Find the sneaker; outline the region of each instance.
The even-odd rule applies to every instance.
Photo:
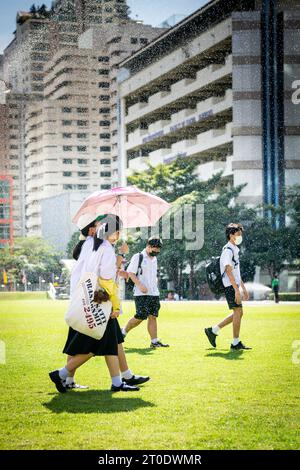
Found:
[[[150,380],[150,377],[146,376],[136,376],[134,375],[129,379],[122,378],[124,384],[125,383],[128,385],[139,385],[144,383]]]
[[[154,343],[152,342],[151,341],[150,348],[154,348],[155,350],[155,348],[164,347],[169,347],[169,345],[168,344],[164,344],[160,341],[158,341]]]
[[[231,345],[230,349],[233,350],[250,350],[253,348],[245,346],[241,341],[236,345],[231,344]]]
[[[112,385],[111,387],[111,391],[114,392],[122,391],[124,392],[135,391],[139,391],[140,389],[139,387],[127,385],[127,384],[123,382],[119,387]]]
[[[216,346],[216,341],[217,335],[213,333],[212,328],[213,327],[208,327],[210,328],[205,328],[204,331],[207,336],[208,339],[211,345],[215,348]]]
[[[62,393],[66,393],[67,390],[64,384],[64,381],[60,378],[58,369],[49,373],[49,376],[52,382],[54,382],[55,385],[58,392]]]
[[[90,387],[82,385],[81,385],[74,382],[73,382],[70,384],[66,384],[66,382],[64,382],[65,387],[68,389],[87,389]]]

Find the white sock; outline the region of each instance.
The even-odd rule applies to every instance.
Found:
[[[122,384],[122,382],[119,375],[117,376],[111,377],[112,381],[112,385],[117,386],[115,387],[120,387]]]
[[[216,326],[212,327],[212,332],[216,335],[218,335],[221,329],[220,328],[217,324]]]
[[[240,342],[240,339],[238,338],[233,338],[233,340],[232,345],[235,346]]]
[[[121,377],[128,380],[128,379],[132,378],[134,374],[133,375],[130,369],[126,370],[128,371],[121,372]]]
[[[65,367],[60,369],[59,370],[59,375],[62,380],[66,380],[69,375],[69,372],[67,368]]]
[[[66,380],[66,384],[69,385],[73,384],[74,382],[74,377],[67,377]]]
[[[123,335],[126,336],[127,334],[126,330],[124,329],[126,328],[122,328],[121,330]]]
[[[153,343],[157,343],[158,342],[158,338],[153,338],[155,339],[151,339],[152,344]]]

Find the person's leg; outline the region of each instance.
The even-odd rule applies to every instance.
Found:
[[[67,389],[66,384],[65,386],[66,381],[69,376],[69,374],[73,372],[79,367],[95,355],[92,353],[87,354],[80,354],[73,356],[69,357],[66,366],[58,370],[53,371],[49,373],[50,379],[55,383],[57,390],[61,393],[65,393]]]
[[[122,342],[118,345],[118,354],[119,368],[121,372],[121,377],[122,381],[129,385],[137,385],[142,384],[150,380],[150,376],[141,376],[133,374],[131,370],[129,368],[126,358],[126,357]]]
[[[148,330],[151,340],[157,340],[158,336],[157,329],[157,319],[155,316],[151,315],[149,315],[148,318],[148,325],[147,323]]]
[[[122,333],[125,335],[129,333],[129,331],[138,326],[143,320],[132,317],[128,322],[126,326],[123,328],[122,329]]]
[[[122,373],[123,373],[129,370],[128,364],[126,358],[122,342],[121,344],[118,344],[118,354],[119,368],[121,372]]]
[[[218,334],[219,330],[232,323],[233,319],[233,314],[231,314],[226,317],[218,324],[214,327],[213,328],[213,332],[217,332],[214,334]]]
[[[69,377],[73,377],[73,379],[76,371],[76,367],[75,369],[69,370],[69,376]],[[69,356],[68,354],[67,359],[67,365],[69,365],[69,361],[71,360],[73,356]],[[67,368],[69,369],[69,367]]]
[[[239,337],[241,325],[241,321],[243,314],[243,309],[240,307],[236,308],[234,308],[233,313],[233,321],[232,319],[233,325],[233,343],[232,343],[234,346],[240,342]]]
[[[92,357],[94,356],[93,352],[88,354],[78,354],[74,356],[68,356],[67,364],[65,368],[68,372],[68,377],[69,375],[70,374],[75,373],[76,369],[78,368],[86,362]]]

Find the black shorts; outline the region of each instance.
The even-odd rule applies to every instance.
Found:
[[[242,307],[242,304],[237,304],[235,300],[235,291],[232,285],[228,287],[225,287],[225,295],[228,305],[229,309],[240,308]]]
[[[159,296],[156,296],[144,295],[142,296],[136,296],[134,297],[136,309],[136,313],[135,318],[141,320],[146,320],[150,314],[156,317],[157,317],[160,309],[160,305]]]

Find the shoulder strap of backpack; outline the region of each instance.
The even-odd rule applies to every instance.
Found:
[[[232,259],[234,263],[235,267],[236,265],[237,267],[238,263],[235,259],[234,257],[234,253],[232,249],[232,248],[227,246],[226,248],[230,250],[232,253]]]
[[[142,273],[142,269],[141,265],[143,260],[143,253],[139,253],[139,259],[137,271],[136,275],[140,274],[139,273],[139,270],[141,275]]]

